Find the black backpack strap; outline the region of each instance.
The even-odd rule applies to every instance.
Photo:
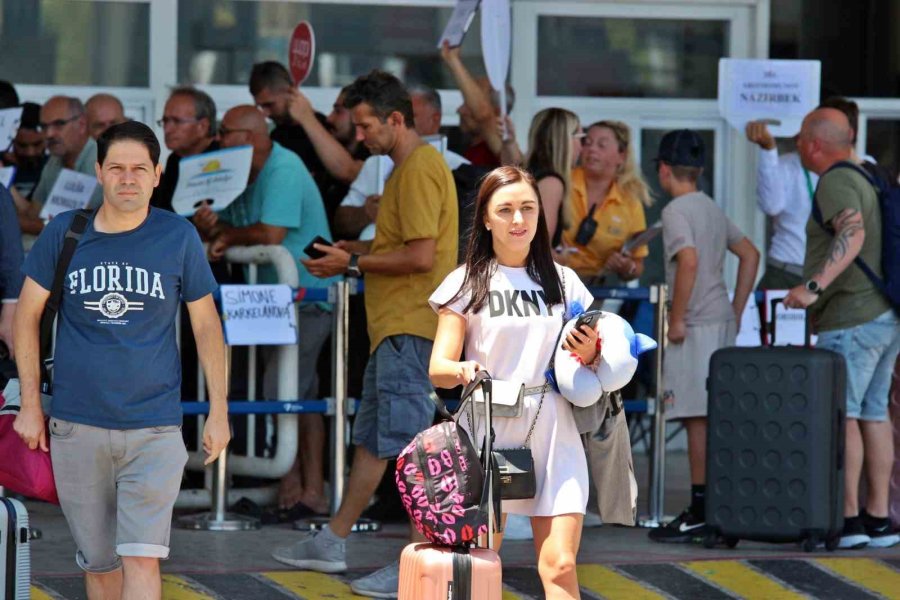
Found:
[[[876,177],[863,167],[855,163],[847,161],[840,161],[829,168],[822,176],[841,168],[848,168],[856,172],[865,178],[868,183],[873,186],[880,203],[882,195],[886,193],[885,184],[879,177]],[[878,290],[885,294],[886,287],[885,283],[865,262],[858,254],[854,259],[854,262]],[[833,232],[826,227],[823,216],[816,199],[817,193],[813,198],[811,214],[815,222],[827,233],[833,236]]]
[[[92,211],[85,209],[77,211],[64,237],[62,249],[58,258],[49,297],[41,317],[40,326],[40,363],[42,390],[46,393],[50,393],[49,367],[52,363],[51,351],[53,328],[59,310],[65,278],[72,258],[89,221]]]

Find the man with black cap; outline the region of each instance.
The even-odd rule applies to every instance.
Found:
[[[47,160],[45,139],[43,133],[39,130],[40,114],[40,105],[30,102],[26,102],[21,105],[23,110],[18,130],[10,148],[0,159],[3,165],[10,165],[16,168],[13,188],[24,198],[29,199],[40,178],[41,173]]]
[[[650,531],[649,536],[653,541],[687,543],[705,537],[705,477],[707,418],[707,396],[705,388],[710,356],[717,349],[734,344],[740,318],[755,280],[759,261],[759,252],[710,197],[696,188],[705,160],[705,149],[701,137],[692,129],[668,132],[662,139],[656,159],[660,184],[663,190],[673,198],[662,212],[666,282],[670,291],[671,305],[668,315],[668,345],[665,356],[663,375],[666,418],[682,420],[687,431],[691,482],[691,505],[668,525]],[[726,249],[736,255],[740,261],[733,302],[729,300],[723,272]]]

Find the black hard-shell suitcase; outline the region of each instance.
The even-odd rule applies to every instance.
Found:
[[[843,356],[828,350],[799,347],[735,348],[717,350],[710,359],[707,455],[706,523],[711,528],[705,544],[710,547],[722,538],[730,548],[740,539],[774,542],[802,542],[805,550],[810,551],[823,541],[828,549],[835,549],[843,522],[844,457],[846,398],[846,366]]]
[[[22,503],[16,500],[0,497],[0,599],[5,600],[28,600],[30,596],[30,564],[29,527],[27,511]]]

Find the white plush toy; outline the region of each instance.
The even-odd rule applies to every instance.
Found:
[[[656,348],[657,344],[653,339],[643,334],[635,333],[629,323],[616,314],[603,311],[596,325],[601,343],[601,359],[595,372],[590,366],[585,366],[569,351],[562,349],[563,342],[577,321],[579,311],[565,324],[555,356],[555,380],[561,394],[571,403],[580,407],[590,406],[598,400],[603,392],[611,392],[621,389],[632,379],[638,364],[638,356],[642,353]]]

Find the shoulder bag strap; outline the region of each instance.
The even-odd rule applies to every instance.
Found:
[[[77,246],[88,224],[91,211],[83,209],[77,212],[65,235],[62,248],[57,262],[49,297],[41,317],[39,333],[40,347],[40,364],[42,388],[45,393],[49,393],[50,387],[49,367],[52,363],[51,351],[53,328],[59,310],[64,282],[68,268]]]

